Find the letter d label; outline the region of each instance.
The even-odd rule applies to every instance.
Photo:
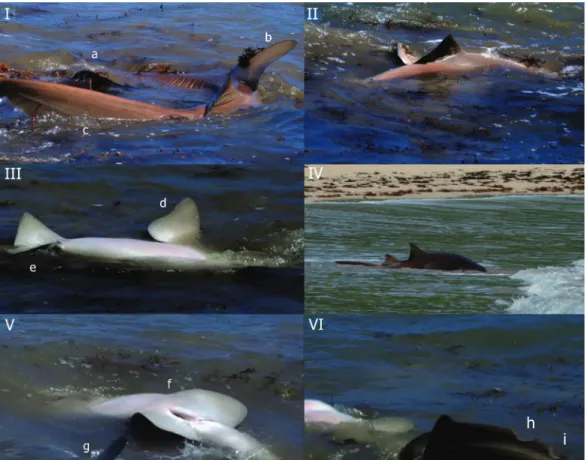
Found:
[[[167,204],[166,198],[164,198],[164,199],[160,201],[160,207],[162,208],[166,208]]]

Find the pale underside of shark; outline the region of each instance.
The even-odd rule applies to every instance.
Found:
[[[249,49],[239,59],[239,63],[228,73],[225,84],[218,88],[218,94],[212,103],[189,109],[175,109],[129,99],[93,90],[92,85],[93,79],[102,78],[102,81],[110,81],[90,72],[85,72],[86,78],[64,84],[12,79],[0,80],[0,97],[7,97],[12,104],[33,118],[46,113],[54,113],[66,117],[86,117],[98,119],[112,119],[141,121],[179,119],[195,120],[200,119],[208,114],[229,113],[259,104],[257,89],[262,74],[268,66],[297,46],[295,40],[280,41],[269,47],[256,52]],[[174,75],[152,77],[160,83],[187,89],[200,87],[206,83],[204,78]],[[106,83],[99,85],[105,89],[110,85]],[[81,87],[87,83],[88,88]]]
[[[241,402],[227,395],[207,390],[196,389],[183,391],[168,395],[151,393],[121,396],[110,399],[102,399],[86,402],[71,400],[60,401],[53,409],[58,409],[62,416],[93,416],[127,421],[130,425],[129,432],[117,439],[99,456],[99,460],[113,460],[120,454],[126,445],[127,437],[132,435],[132,424],[146,423],[157,431],[171,433],[177,436],[206,445],[226,449],[236,454],[238,459],[249,460],[277,460],[277,457],[253,437],[236,429],[247,415],[247,409]],[[149,436],[154,432],[150,429]]]
[[[337,410],[332,406],[318,400],[305,400],[304,405],[304,420],[307,430],[323,433],[331,435],[333,440],[343,442],[350,439],[356,442],[365,443],[372,443],[377,437],[394,436],[410,432],[414,429],[413,423],[408,419],[397,417],[394,418],[390,417],[371,420],[357,418]]]
[[[201,248],[201,233],[199,212],[193,199],[185,198],[170,213],[152,222],[148,227],[148,232],[155,241],[148,241],[125,238],[88,237],[71,239],[64,238],[51,230],[29,213],[24,213],[19,224],[13,250],[9,248],[8,253],[17,254],[39,249],[52,254],[74,256],[85,260],[108,263],[120,263],[133,267],[170,270],[224,269],[237,266],[234,264]]]
[[[422,57],[413,53],[403,44],[397,45],[397,55],[402,62],[403,66],[384,72],[367,80],[370,81],[385,81],[397,79],[402,79],[442,74],[447,75],[461,75],[493,69],[503,69],[531,73],[546,73],[540,69],[507,59],[464,51],[453,38],[450,34],[431,52]]]
[[[401,445],[397,458],[401,460],[552,460],[559,459],[547,445],[539,441],[524,441],[512,430],[493,425],[458,422],[443,414],[438,419],[431,431],[420,435]],[[322,431],[333,435],[332,441],[344,443],[350,440],[356,443],[375,445],[383,452],[389,444],[384,442],[385,438],[402,433],[407,434],[412,433],[414,427],[407,419],[382,419],[374,420],[370,428],[365,430],[366,421],[357,419],[336,409],[329,405],[317,400],[305,400],[305,419],[306,429],[314,425],[320,426]]]

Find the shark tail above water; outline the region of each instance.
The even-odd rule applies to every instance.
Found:
[[[8,249],[7,251],[12,254],[16,254],[29,251],[41,247],[63,241],[67,240],[51,230],[31,214],[26,211],[20,220],[14,244],[14,249]]]
[[[232,111],[239,106],[242,99],[252,95],[258,88],[259,81],[266,68],[274,62],[289,52],[296,46],[297,42],[293,40],[285,40],[274,44],[267,48],[257,49],[247,48],[238,60],[238,64],[231,70],[226,83],[219,97],[212,105],[210,109],[210,113],[223,113]]]

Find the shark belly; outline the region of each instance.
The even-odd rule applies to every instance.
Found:
[[[165,268],[193,268],[205,265],[207,257],[204,253],[194,248],[172,244],[120,238],[103,238],[90,237],[59,241],[54,246],[63,253],[97,261],[110,262],[121,262]]]

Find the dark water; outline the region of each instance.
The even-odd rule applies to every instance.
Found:
[[[0,105],[0,160],[24,162],[72,162],[87,161],[231,163],[288,163],[303,149],[303,112],[301,108],[303,96],[303,6],[295,4],[265,4],[165,3],[163,9],[155,3],[84,3],[20,4],[5,4],[17,11],[10,21],[0,21],[0,33],[4,51],[1,61],[13,68],[28,70],[39,76],[67,75],[83,68],[118,76],[132,75],[145,66],[170,66],[170,72],[185,72],[208,77],[215,82],[225,77],[245,48],[267,46],[265,33],[270,33],[273,43],[282,40],[298,40],[296,48],[270,66],[261,80],[260,91],[264,105],[231,115],[210,117],[200,121],[186,121],[122,123],[86,121],[74,123],[53,117],[44,117],[32,131],[29,117],[17,111],[4,99]],[[124,91],[121,96],[175,108],[190,108],[209,101],[210,95],[195,91],[143,88]],[[82,136],[82,126],[89,127],[90,136]],[[98,59],[91,59],[92,51],[98,51]]]
[[[470,163],[476,160],[482,163],[584,163],[584,7],[579,3],[540,4],[465,4],[461,3],[357,4],[320,4],[322,21],[306,23],[306,153],[303,157],[307,163]],[[451,33],[465,50],[483,53],[505,53],[520,57],[528,55],[544,60],[547,68],[558,73],[557,78],[500,71],[464,76],[458,79],[435,77],[365,85],[357,81],[376,75],[394,67],[389,53],[395,42],[404,43],[419,52],[429,51]]]
[[[4,248],[12,246],[20,218],[24,212],[29,212],[51,229],[67,239],[90,236],[152,240],[145,231],[149,223],[167,213],[183,198],[192,197],[199,208],[202,230],[202,243],[209,252],[255,267],[223,271],[173,272],[128,269],[124,267],[90,264],[85,261],[50,257],[41,252],[17,255],[0,254],[0,305],[4,312],[104,312],[303,313],[303,206],[301,172],[298,167],[279,168],[255,166],[102,166],[35,166],[24,168],[21,182],[3,182],[0,191],[0,241]],[[160,201],[167,198],[167,209],[161,209]],[[30,264],[38,265],[36,274],[30,272]]]
[[[389,417],[405,417],[414,421],[417,430],[413,435],[430,430],[440,414],[448,414],[457,420],[501,425],[515,430],[524,439],[538,438],[552,446],[558,455],[577,460],[584,458],[584,424],[583,315],[527,316],[469,315],[379,315],[371,316],[349,315],[326,315],[323,322],[324,331],[311,331],[307,321],[305,328],[305,397],[339,405],[342,410],[362,409],[368,418]],[[396,451],[379,452],[364,446],[341,446],[307,435],[304,458],[316,460],[379,460],[391,458]],[[527,416],[535,420],[535,430],[526,430]],[[563,445],[564,432],[567,436],[567,445]]]
[[[248,414],[240,429],[254,436],[283,460],[298,460],[302,454],[302,353],[301,340],[303,332],[300,317],[286,315],[266,316],[128,315],[41,316],[23,315],[16,318],[12,332],[8,332],[3,321],[0,330],[0,352],[4,369],[11,369],[0,374],[0,441],[3,459],[56,460],[89,458],[82,450],[82,444],[89,442],[94,456],[116,437],[120,429],[119,424],[98,420],[63,420],[48,411],[48,405],[59,398],[80,395],[95,397],[112,397],[126,394],[150,392],[164,393],[197,388],[207,389],[232,396],[247,406]],[[125,460],[168,459],[226,460],[216,449],[206,449],[183,443],[176,449],[161,452],[141,451],[131,442],[122,456]],[[170,391],[166,388],[168,379],[173,379]]]
[[[555,196],[537,195],[483,198],[411,199],[307,204],[305,216],[306,256],[306,312],[311,313],[502,313],[555,314],[584,312],[584,196]],[[408,259],[411,241],[426,251],[454,252],[472,259],[486,268],[487,272],[450,272],[431,270],[391,270],[360,266],[342,266],[334,263],[340,259],[381,263],[388,252],[403,261]]]

